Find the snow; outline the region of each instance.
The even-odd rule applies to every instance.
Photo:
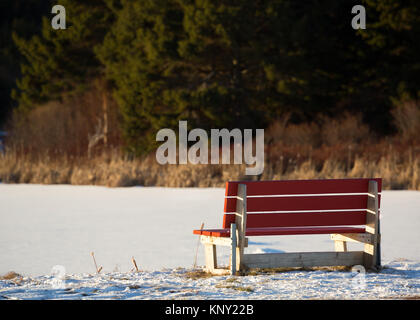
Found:
[[[292,271],[273,274],[242,277],[209,277],[194,280],[186,276],[193,266],[198,240],[191,232],[205,221],[205,227],[221,227],[224,189],[190,188],[186,189],[133,187],[129,188],[111,188],[92,186],[47,185],[14,185],[0,184],[0,276],[12,270],[24,276],[11,280],[0,280],[0,299],[178,299],[317,299],[322,298],[361,299],[420,296],[420,191],[383,191],[381,210],[382,258],[385,269],[379,273],[367,273],[362,287],[355,285],[356,273],[348,272],[319,270],[315,271]],[[334,251],[334,246],[328,235],[252,237],[247,252]],[[51,273],[55,265],[64,266],[66,275],[60,282],[64,288],[54,286],[58,278]],[[94,252],[98,265],[103,267],[102,273],[97,276],[90,252]],[[227,264],[228,250],[219,251],[219,262]],[[201,244],[198,251],[198,265],[204,265],[203,250]],[[131,259],[133,255],[141,272],[133,274]],[[351,244],[348,249],[357,251],[361,245]]]
[[[27,277],[13,281],[0,281],[0,299],[142,299],[262,299],[266,300],[275,299],[399,299],[419,297],[420,293],[420,263],[405,261],[395,261],[388,264],[386,268],[380,273],[367,273],[363,279],[357,279],[361,275],[353,272],[335,271],[293,271],[262,275],[254,275],[241,277],[221,276],[193,279],[188,277],[188,270],[181,268],[168,270],[125,273],[117,272],[97,275],[87,274],[66,275],[61,288],[56,288],[54,284],[56,279],[52,276]]]

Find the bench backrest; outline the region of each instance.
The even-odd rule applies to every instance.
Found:
[[[374,179],[344,179],[310,180],[266,181],[234,181],[226,183],[223,228],[229,228],[231,223],[235,223],[235,217],[238,187],[239,184],[245,184],[247,196],[247,214],[246,227],[251,228],[278,227],[319,226],[336,226],[365,225],[369,190],[369,181],[376,180],[378,188],[378,203],[380,207],[380,194],[382,186],[382,179],[376,178]]]

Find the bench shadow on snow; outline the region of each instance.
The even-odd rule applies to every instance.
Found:
[[[271,248],[258,248],[256,249],[255,249],[253,253],[285,253],[285,251],[277,249]]]
[[[249,240],[248,243],[250,245],[269,245],[272,243],[267,242],[263,242],[253,241]]]
[[[381,271],[382,274],[385,274],[402,276],[407,279],[420,279],[420,263],[408,260],[404,260],[406,261],[391,261],[391,262],[384,265],[382,270]],[[420,287],[420,283],[419,285],[416,285],[416,287]]]

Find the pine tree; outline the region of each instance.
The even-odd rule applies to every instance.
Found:
[[[0,124],[5,121],[7,116],[10,112],[15,103],[11,98],[11,91],[15,87],[16,79],[20,74],[19,68],[20,66],[20,56],[19,52],[15,46],[12,37],[12,32],[17,32],[24,38],[29,38],[41,30],[41,17],[47,13],[51,9],[51,5],[50,1],[27,0],[26,1],[6,0],[0,2],[0,85],[0,99],[1,103],[0,110]]]
[[[127,1],[122,1],[122,10],[118,12],[118,19],[97,52],[116,88],[115,92],[124,117],[123,127],[128,144],[133,152],[142,153],[152,150],[156,131],[163,127],[176,128],[179,119],[187,119],[192,127],[208,128],[249,128],[264,127],[274,118],[286,110],[293,111],[302,120],[308,120],[318,112],[333,112],[338,104],[354,89],[353,73],[363,62],[355,53],[363,42],[350,27],[351,13],[351,1],[344,4],[334,1],[302,3],[290,0],[256,1],[203,1],[181,0],[159,1]],[[346,18],[350,23],[342,24]]]
[[[66,14],[67,30],[54,30],[51,26],[52,15],[43,18],[42,25],[42,33],[27,40],[15,33],[13,37],[16,44],[24,59],[21,67],[22,71],[22,78],[17,81],[18,90],[14,91],[14,97],[18,102],[20,111],[29,110],[41,103],[52,100],[61,100],[63,97],[77,93],[89,87],[93,79],[102,76],[102,67],[94,52],[94,47],[101,43],[106,32],[113,20],[112,1],[95,0],[91,1],[75,0],[63,0],[59,2],[66,8]]]
[[[420,81],[420,45],[419,41],[420,35],[420,2],[413,0],[406,1],[378,0],[365,0],[364,2],[370,15],[374,17],[368,25],[366,32],[360,34],[366,41],[374,52],[381,57],[382,66],[375,70],[378,74],[378,78],[381,78],[387,94],[391,96],[400,98],[407,97],[418,99],[420,96],[420,89],[419,85]]]

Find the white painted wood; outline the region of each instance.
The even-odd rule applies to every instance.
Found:
[[[347,250],[347,242],[345,241],[336,240],[335,242],[334,240],[335,251],[340,252],[346,252]]]
[[[373,243],[373,239],[372,234],[368,233],[352,233],[350,234],[331,234],[331,240],[338,241],[357,242],[366,243],[370,244]]]
[[[217,245],[209,244],[205,244],[205,254],[206,268],[212,272],[217,268],[216,246]]]
[[[231,260],[230,269],[231,275],[235,275],[236,274],[237,266],[237,261],[236,263],[237,256],[236,252],[237,242],[237,234],[236,225],[237,224],[233,223],[231,225],[231,232],[230,230],[231,238]]]
[[[206,244],[206,243],[211,244],[223,246],[227,246],[231,247],[232,241],[230,237],[218,237],[201,235],[200,238],[201,243]],[[245,247],[248,247],[248,238],[245,238]]]
[[[363,251],[351,251],[347,252],[312,252],[290,253],[275,253],[253,254],[244,254],[243,259],[243,264],[248,268],[269,268],[292,267],[311,267],[334,266],[352,266],[363,263]]]
[[[236,225],[238,235],[237,240],[237,245],[238,249],[236,251],[236,270],[241,271],[241,262],[244,251],[246,239],[246,235],[245,234],[246,230],[247,212],[247,192],[245,184],[239,184],[238,187],[236,207],[235,223]]]
[[[365,243],[364,248],[364,267],[367,269],[379,270],[381,262],[380,261],[379,250],[380,252],[379,220],[378,189],[378,185],[376,181],[372,180],[369,183],[369,193],[367,205],[366,222],[366,233],[371,234],[372,238],[372,243]]]
[[[225,246],[231,246],[231,238],[225,237],[219,237],[207,236],[201,235],[200,237],[200,241],[204,244],[211,244]]]

